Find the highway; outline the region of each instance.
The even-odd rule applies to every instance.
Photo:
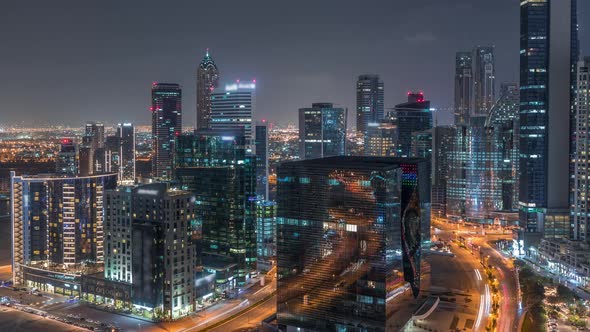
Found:
[[[513,267],[512,260],[503,256],[489,241],[495,240],[511,238],[511,234],[500,235],[494,234],[484,236],[469,233],[474,231],[474,227],[470,225],[449,224],[444,222],[433,222],[433,225],[441,230],[443,234],[448,234],[448,232],[456,232],[452,236],[460,235],[478,245],[483,256],[489,256],[488,261],[488,265],[492,265],[496,269],[495,274],[499,281],[500,305],[497,331],[518,331],[518,322],[522,313],[518,306],[517,289],[517,282]],[[479,264],[479,254],[475,251],[474,255]],[[479,269],[483,271],[482,265],[479,265]],[[479,226],[475,228],[479,231]],[[466,249],[461,251],[467,252]]]

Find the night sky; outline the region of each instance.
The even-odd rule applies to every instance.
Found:
[[[518,81],[519,0],[373,0],[221,1],[164,1],[140,0],[74,1],[3,1],[0,7],[0,123],[81,125],[87,121],[150,123],[150,88],[153,81],[180,83],[183,87],[183,120],[186,127],[195,123],[195,75],[197,66],[208,47],[218,66],[222,82],[255,78],[258,84],[256,118],[283,123],[296,122],[297,109],[319,101],[331,102],[349,108],[351,121],[354,115],[356,75],[367,73],[380,73],[385,83],[386,108],[404,101],[407,90],[421,90],[437,108],[452,107],[453,93],[454,57],[457,50],[470,50],[474,45],[496,45],[496,82]],[[580,21],[582,54],[590,54],[590,33],[585,33],[585,21]],[[581,0],[579,17],[590,15],[590,1]],[[440,111],[438,123],[450,123],[450,113]]]

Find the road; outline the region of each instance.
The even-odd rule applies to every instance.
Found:
[[[74,326],[63,323],[32,314],[16,310],[3,307],[0,307],[0,331],[11,331],[20,332],[37,331],[41,332],[66,331],[88,331]]]
[[[513,267],[512,260],[503,256],[490,242],[494,240],[510,238],[511,234],[506,234],[502,235],[494,234],[484,236],[467,233],[475,231],[472,225],[468,225],[450,224],[442,222],[436,222],[432,224],[442,230],[443,234],[450,232],[454,232],[480,246],[481,253],[484,257],[489,255],[488,264],[496,268],[496,275],[499,281],[500,301],[500,307],[498,321],[498,331],[518,331],[518,323],[522,314],[518,304],[517,291],[517,282]],[[480,255],[475,251],[476,256]]]
[[[232,320],[209,331],[214,332],[221,332],[238,331],[243,329],[245,330],[253,328],[258,327],[262,321],[272,315],[276,312],[276,303],[277,299],[276,294],[259,306],[239,316]]]
[[[439,296],[444,296],[464,301],[462,302],[457,301],[457,311],[460,312],[465,319],[474,319],[474,331],[483,331],[485,328],[489,311],[486,304],[489,299],[488,295],[485,290],[485,278],[482,273],[483,269],[477,258],[465,249],[460,248],[454,243],[450,248],[455,255],[454,257],[435,255],[429,255],[427,259],[431,266],[431,294]],[[437,237],[445,241],[450,241],[453,236],[452,232],[443,230],[436,232]]]

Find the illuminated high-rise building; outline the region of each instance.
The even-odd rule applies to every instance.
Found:
[[[590,111],[590,57],[586,57],[578,63],[577,71],[576,94],[576,100],[575,104],[576,112],[575,145],[576,147],[574,155],[574,192],[572,205],[573,239],[590,242],[590,152]]]
[[[138,186],[122,186],[106,192],[105,219],[105,239],[104,243],[105,253],[104,284],[108,285],[110,280],[126,285],[131,289],[129,302],[152,312],[154,319],[158,314],[172,320],[192,313],[196,306],[194,301],[196,245],[191,236],[196,219],[196,208],[192,194],[186,191],[172,189],[165,183],[155,183]],[[112,298],[117,296],[116,291],[107,295]]]
[[[424,160],[410,158],[348,157],[325,158],[282,163],[278,168],[277,257],[277,323],[286,326],[288,331],[350,331],[350,326],[361,327],[366,331],[399,331],[412,314],[408,311],[399,309],[419,296],[420,282],[421,230],[424,223],[429,223],[429,217],[422,213],[422,205],[429,204],[430,183]]]
[[[455,129],[450,126],[436,126],[432,128],[432,188],[431,192],[432,208],[432,215],[441,218],[445,218],[447,214],[447,186],[450,174],[450,165]]]
[[[153,142],[152,169],[152,175],[156,178],[167,179],[171,179],[172,175],[172,164],[173,162],[175,138],[182,133],[182,94],[180,85],[172,83],[153,83],[151,92],[152,98],[152,104],[151,108],[152,114],[152,138]]]
[[[217,66],[209,53],[208,49],[197,70],[197,89],[196,93],[197,99],[197,129],[208,129],[209,127],[211,116],[211,95],[218,86],[219,76],[219,72]]]
[[[379,123],[384,116],[384,84],[378,75],[360,75],[358,78],[356,88],[356,131],[362,134],[365,134],[370,123]]]
[[[130,123],[118,124],[117,131],[117,136],[119,139],[120,144],[119,155],[120,165],[118,170],[119,176],[119,182],[122,183],[131,184],[135,182],[135,127]]]
[[[105,142],[105,171],[111,173],[109,172],[116,173],[120,174],[120,153],[121,141],[119,135],[111,135],[106,137]]]
[[[198,131],[194,134],[178,136],[175,160],[175,176],[182,189],[189,191],[195,196],[196,212],[196,222],[202,226],[202,264],[204,269],[216,270],[216,291],[228,293],[239,286],[243,286],[256,270],[256,222],[255,217],[257,196],[255,191],[256,183],[256,170],[255,157],[247,153],[243,128],[233,131],[222,131],[214,130]]]
[[[79,267],[83,263],[90,265],[102,262],[104,257],[103,241],[104,237],[104,194],[106,190],[116,188],[117,174],[109,174],[80,177],[45,174],[30,176],[15,176],[13,172],[11,176],[12,225],[13,279],[15,284],[32,286],[44,291],[73,295],[80,290],[74,284],[78,284],[81,271]],[[72,276],[71,278],[61,277],[64,273]]]
[[[299,155],[300,159],[307,159],[322,158],[334,156],[341,156],[346,154],[347,109],[334,107],[332,103],[313,103],[311,108],[303,108],[299,109]]]
[[[520,134],[520,191],[519,195],[520,207],[520,224],[522,228],[520,239],[525,248],[538,242],[540,237],[553,238],[569,238],[571,231],[569,216],[570,198],[570,164],[573,136],[570,129],[576,128],[572,123],[575,118],[572,113],[572,89],[578,52],[576,13],[576,0],[541,0],[539,1],[521,1],[520,6]]]
[[[57,155],[56,162],[56,173],[65,174],[71,176],[77,175],[78,171],[78,163],[77,146],[72,138],[63,138],[60,143],[60,150]]]
[[[491,109],[487,120],[486,121],[486,126],[491,128],[494,142],[491,146],[494,158],[492,168],[496,169],[497,174],[502,197],[501,210],[506,211],[518,211],[519,150],[518,146],[519,140],[519,92],[518,85],[514,83],[502,83],[500,90],[500,96],[498,100]]]
[[[393,124],[397,127],[398,134],[397,147],[397,157],[410,157],[412,154],[412,133],[422,131],[432,128],[432,113],[430,110],[430,101],[424,99],[424,94],[421,92],[416,93],[408,92],[408,101],[404,103],[396,105],[393,111],[391,111],[388,117],[392,119]]]
[[[364,155],[367,156],[390,157],[396,156],[397,152],[397,148],[396,145],[398,141],[398,135],[397,126],[392,123],[389,119],[384,119],[377,123],[372,123],[368,124],[366,133],[364,136]]]
[[[495,94],[495,61],[494,46],[479,46],[474,49],[473,56],[473,100],[474,104],[473,109],[473,114],[477,116],[487,115],[496,101]]]
[[[455,67],[454,110],[454,121],[456,125],[463,125],[468,124],[471,111],[473,96],[473,56],[471,52],[456,52]]]
[[[275,201],[258,201],[256,205],[256,217],[257,267],[259,271],[269,271],[276,263],[276,220],[277,206]]]
[[[269,198],[268,171],[268,125],[265,119],[263,120],[255,126],[255,143],[256,165],[256,192],[259,197],[263,197],[267,201]]]
[[[253,119],[255,108],[255,100],[256,80],[251,81],[238,81],[235,83],[225,85],[224,91],[214,91],[211,96],[211,114],[209,128],[215,130],[238,130],[243,129],[248,147],[252,150],[253,138]]]

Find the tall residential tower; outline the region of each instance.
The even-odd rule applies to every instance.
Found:
[[[219,76],[219,72],[217,66],[209,53],[209,49],[207,49],[206,53],[197,70],[197,89],[196,93],[197,99],[197,129],[208,129],[210,124],[211,114],[211,95],[218,86]]]
[[[182,131],[182,113],[181,98],[182,94],[180,85],[172,83],[152,83],[152,104],[151,108],[152,114],[152,137],[153,141],[152,172],[153,178],[170,179],[172,175],[172,166],[174,151],[174,144],[176,136],[180,135]]]
[[[357,132],[365,134],[369,123],[378,123],[384,116],[384,86],[383,82],[378,75],[362,75],[358,77],[356,89],[357,89],[357,104],[356,111],[357,121],[356,119]]]

